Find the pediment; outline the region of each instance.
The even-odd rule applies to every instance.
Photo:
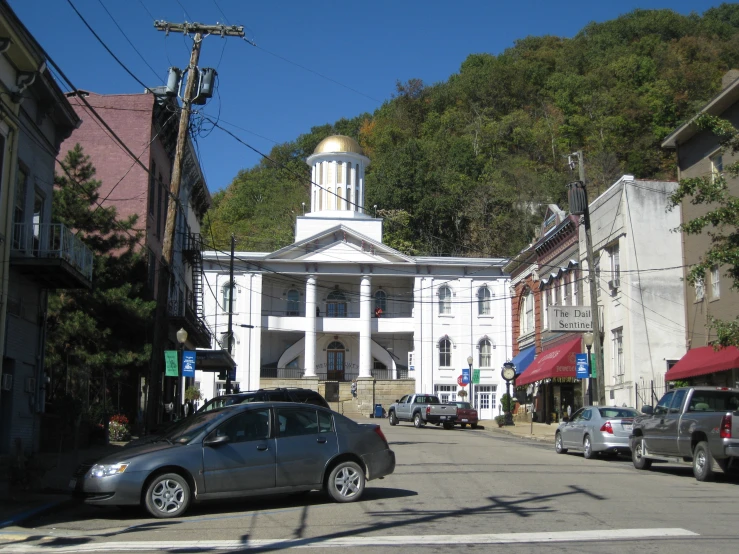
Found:
[[[372,240],[341,225],[277,251],[266,257],[266,260],[287,260],[328,263],[414,263],[413,259],[383,244]]]

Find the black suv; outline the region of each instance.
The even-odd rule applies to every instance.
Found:
[[[317,392],[310,389],[296,388],[276,388],[272,389],[260,389],[256,391],[249,391],[215,397],[198,409],[198,412],[208,411],[217,408],[237,404],[253,402],[276,401],[303,403],[315,405],[330,409],[330,407],[325,399]]]

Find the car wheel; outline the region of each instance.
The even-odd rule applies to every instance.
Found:
[[[453,429],[454,425],[453,423],[449,422],[444,422],[443,424],[443,428],[447,430]]]
[[[585,459],[592,459],[594,455],[592,449],[592,445],[590,435],[585,435],[583,442],[583,453]]]
[[[394,411],[391,411],[389,415],[389,423],[392,427],[393,426],[397,425],[398,421]]]
[[[339,464],[330,472],[326,486],[327,491],[331,498],[337,502],[350,502],[358,500],[361,496],[364,490],[365,484],[365,478],[364,473],[357,463],[347,461]]]
[[[695,478],[699,481],[707,481],[712,479],[714,474],[712,465],[713,463],[713,457],[709,449],[707,442],[702,441],[697,444],[693,453],[693,471]]]
[[[414,416],[413,421],[415,427],[417,428],[421,428],[424,424],[420,413],[416,413]]]
[[[644,439],[639,437],[634,445],[632,452],[632,461],[635,468],[639,470],[648,470],[652,464],[652,460],[648,459],[643,456],[644,448]]]
[[[462,423],[461,426],[461,428],[466,428],[467,424],[466,423]]]
[[[562,437],[560,432],[557,432],[555,438],[555,449],[556,453],[561,454],[565,454],[568,450],[563,446],[563,442]]]
[[[170,518],[182,515],[187,509],[191,500],[191,495],[190,488],[186,480],[181,475],[173,473],[165,473],[157,476],[152,480],[147,489],[145,499],[145,505],[148,512],[153,516],[157,518]]]

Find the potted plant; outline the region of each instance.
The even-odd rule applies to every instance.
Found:
[[[505,415],[499,415],[495,417],[495,420],[499,427],[500,427],[504,426],[505,422]]]
[[[457,392],[457,396],[463,399],[467,396],[467,391],[463,389]]]
[[[200,389],[199,389],[194,386],[189,386],[185,391],[185,400],[191,402],[197,401],[201,399],[201,393]]]

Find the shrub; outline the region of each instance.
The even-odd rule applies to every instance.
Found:
[[[130,431],[128,426],[129,420],[125,415],[117,414],[112,416],[109,422],[109,440],[116,441],[122,441],[130,439]]]

